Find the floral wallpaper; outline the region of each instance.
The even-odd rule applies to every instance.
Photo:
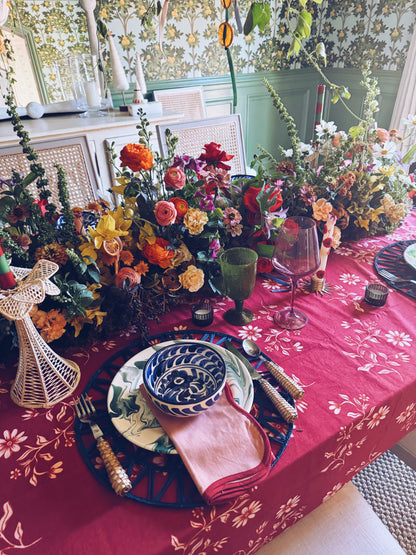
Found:
[[[227,59],[224,50],[218,43],[218,26],[225,19],[220,0],[171,0],[163,35],[162,50],[159,45],[158,19],[154,18],[151,25],[143,25],[141,21],[149,5],[149,0],[102,0],[95,13],[115,35],[117,47],[129,80],[134,81],[135,52],[140,52],[146,80],[194,78],[219,75],[228,73]],[[311,37],[307,45],[312,50],[317,42],[325,41],[329,66],[358,68],[370,57],[374,68],[389,70],[399,70],[403,67],[415,19],[416,8],[413,0],[324,0],[321,5],[315,4],[316,10]],[[77,0],[16,0],[21,23],[31,28],[37,48],[51,101],[57,98],[55,59],[70,52],[82,52],[88,50],[88,37],[84,13]],[[282,13],[281,0],[270,0],[272,11],[271,22],[262,33],[257,27],[248,37],[237,33],[234,14],[230,8],[230,21],[236,32],[231,50],[235,69],[238,74],[298,67],[304,63],[302,56],[288,60],[286,54],[290,40]],[[239,6],[243,22],[251,0],[240,0]],[[108,59],[107,44],[103,44],[105,61]]]

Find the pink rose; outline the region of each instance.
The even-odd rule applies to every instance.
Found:
[[[164,177],[164,181],[167,187],[177,190],[182,189],[185,185],[186,181],[186,177],[184,172],[180,168],[176,167],[170,167],[167,171]]]
[[[158,224],[162,226],[167,226],[174,222],[177,216],[177,212],[175,206],[172,202],[164,201],[158,201],[155,206],[154,213]]]

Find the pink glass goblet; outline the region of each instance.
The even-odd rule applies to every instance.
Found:
[[[316,222],[311,218],[300,216],[294,216],[285,220],[279,229],[278,235],[276,239],[272,259],[272,264],[277,271],[286,276],[290,277],[292,283],[291,300],[291,305],[275,313],[273,320],[280,328],[293,330],[303,328],[308,321],[306,314],[299,310],[294,308],[294,299],[297,281],[301,277],[314,273],[318,269],[320,262],[319,245],[317,233]]]

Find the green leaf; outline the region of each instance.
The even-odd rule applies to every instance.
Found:
[[[310,36],[312,20],[312,15],[308,11],[302,10],[299,15],[295,32],[295,36],[299,36],[300,39],[305,38]]]
[[[414,155],[416,152],[416,144],[411,147],[411,149],[403,156],[402,161],[402,162],[406,164],[410,163],[413,159]]]
[[[264,31],[266,25],[269,23],[271,14],[270,5],[267,3],[256,3],[251,4],[251,8],[253,20],[253,29],[257,25],[261,31]]]
[[[301,44],[300,39],[295,36],[290,46],[288,51],[287,58],[290,58],[291,54],[294,53],[297,55],[299,52]]]
[[[244,35],[246,36],[250,34],[253,29],[253,20],[252,5],[251,5],[249,10],[245,21],[243,31],[244,29]]]
[[[36,177],[35,173],[31,172],[23,179],[22,184],[25,187],[31,183],[33,182]]]
[[[102,35],[103,37],[107,37],[107,32],[108,32],[107,28],[105,24],[102,20],[97,20],[97,29],[98,33]]]
[[[0,198],[0,220],[3,220],[11,209],[14,207],[15,203],[14,199],[9,196],[4,196]]]

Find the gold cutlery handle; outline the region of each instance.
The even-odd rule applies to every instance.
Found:
[[[260,385],[267,396],[284,419],[287,423],[293,423],[297,419],[298,415],[296,409],[285,400],[275,389],[268,381],[261,377],[258,381],[259,381]]]
[[[293,398],[298,400],[302,399],[305,393],[304,389],[293,381],[283,370],[283,369],[276,364],[270,361],[264,360],[265,365],[267,369],[276,379],[279,383],[287,392],[291,394]]]
[[[132,489],[132,485],[127,474],[114,453],[109,443],[101,437],[97,441],[97,446],[107,472],[112,487],[118,496],[123,496]]]

